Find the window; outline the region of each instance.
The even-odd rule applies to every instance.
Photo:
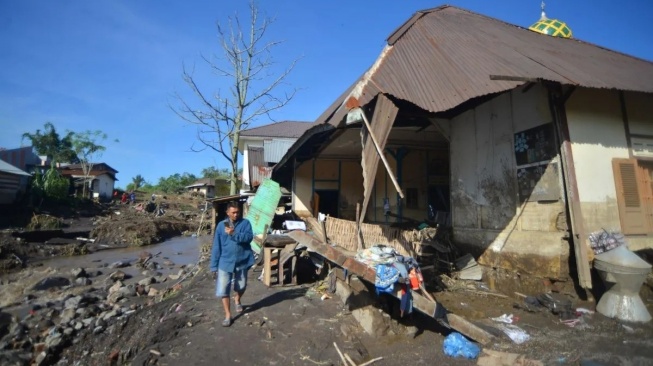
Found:
[[[613,167],[622,232],[625,234],[637,235],[635,234],[649,234],[653,233],[653,162],[641,161],[634,159],[613,159]]]

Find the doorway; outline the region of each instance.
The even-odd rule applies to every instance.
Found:
[[[315,194],[317,201],[318,212],[328,215],[332,217],[338,217],[339,190],[315,190]]]

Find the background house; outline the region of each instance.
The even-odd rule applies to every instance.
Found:
[[[25,192],[26,185],[22,183],[24,179],[30,177],[30,174],[0,159],[0,204],[10,204],[16,201],[20,196],[21,192]]]
[[[202,178],[190,185],[185,187],[188,192],[193,193],[200,194],[206,198],[211,198],[215,197],[215,178]]]
[[[652,153],[653,141],[653,63],[576,40],[549,36],[451,6],[444,6],[419,12],[388,37],[387,44],[372,67],[346,91],[315,122],[274,168],[273,178],[292,188],[294,212],[307,216],[320,212],[355,221],[355,204],[361,203],[361,220],[384,225],[407,218],[419,220],[432,217],[431,210],[448,213],[455,242],[478,257],[482,264],[524,276],[566,279],[574,268],[583,287],[590,287],[588,235],[602,228],[624,232],[632,249],[653,247]],[[374,135],[387,163],[380,158],[370,134]],[[361,111],[369,121],[370,129],[365,125]],[[568,260],[575,257],[575,267]]]
[[[266,178],[271,177],[272,167],[279,162],[284,155],[295,142],[312,124],[307,122],[291,121],[283,121],[241,131],[238,149],[243,156],[243,191],[250,191],[254,189]]]
[[[90,190],[88,190],[89,194],[89,198],[104,200],[110,200],[117,180],[116,175],[119,172],[105,163],[94,163],[89,174],[90,183],[88,183]],[[57,168],[62,176],[67,177],[71,180],[71,186],[75,195],[81,196],[83,191],[84,173],[81,164],[71,164],[67,165],[63,165]]]

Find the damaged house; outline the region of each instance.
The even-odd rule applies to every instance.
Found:
[[[310,217],[322,213],[357,226],[374,225],[382,229],[409,220],[430,220],[450,228],[456,245],[475,255],[481,264],[537,278],[565,279],[578,276],[580,286],[591,289],[589,234],[602,229],[622,231],[632,249],[653,248],[653,63],[574,39],[554,37],[451,6],[444,6],[416,13],[387,38],[387,44],[372,66],[324,111],[312,127],[304,133],[275,167],[271,177],[292,191],[293,209],[299,216]],[[363,237],[358,248],[377,244]]]

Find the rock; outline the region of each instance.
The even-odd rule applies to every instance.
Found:
[[[43,351],[39,353],[35,360],[35,364],[39,366],[44,365],[45,365],[48,363],[47,359],[49,358],[48,355],[47,351]]]
[[[103,332],[104,331],[104,327],[100,326],[96,326],[93,330],[93,334],[99,334]]]
[[[111,294],[119,290],[124,286],[123,282],[119,280],[115,282],[114,285],[109,288],[108,293]]]
[[[121,314],[120,310],[113,310],[108,312],[104,315],[103,320],[108,321],[108,320]]]
[[[135,286],[131,285],[130,285],[120,288],[119,291],[117,291],[122,293],[124,297],[135,296],[136,296],[136,291]]]
[[[92,317],[90,317],[82,320],[82,323],[84,326],[88,326],[92,324],[96,319]]]
[[[164,265],[169,266],[171,267],[175,265],[175,263],[170,260],[165,260],[163,263]]]
[[[44,331],[49,329],[55,325],[51,319],[43,319],[38,323],[38,327],[37,325],[39,331]]]
[[[108,302],[113,304],[118,302],[118,301],[124,297],[124,294],[120,291],[114,291],[108,295],[107,300]]]
[[[38,304],[34,304],[33,306],[32,304],[31,311],[34,312],[35,312],[42,309],[43,308],[42,305]]]
[[[110,266],[112,269],[128,267],[130,264],[129,262],[123,261],[119,261],[112,263]]]
[[[68,309],[71,308],[76,309],[81,306],[85,305],[88,301],[88,299],[80,295],[68,298],[64,303],[64,308]]]
[[[77,332],[78,331],[84,328],[84,323],[77,321],[78,322],[75,322],[74,328]]]
[[[30,361],[32,357],[30,353],[20,350],[13,350],[9,351],[0,351],[0,365],[7,366],[26,366],[30,365]],[[43,365],[37,363],[35,365]]]
[[[126,279],[130,277],[125,273],[122,271],[119,270],[114,272],[109,275],[109,278],[114,281],[121,281]]]
[[[180,276],[179,275],[171,274],[167,276],[169,277],[167,278],[169,278],[174,281],[179,279]]]
[[[61,314],[60,318],[60,322],[62,325],[67,324],[75,318],[77,314],[76,313],[76,309],[74,308],[65,308]]]
[[[139,281],[138,284],[145,286],[147,286],[153,283],[155,283],[155,281],[154,277],[148,277]]]
[[[48,349],[57,349],[61,344],[62,346],[63,340],[64,340],[62,335],[58,333],[56,333],[47,337],[45,341],[46,345]]]
[[[79,267],[71,270],[71,274],[72,274],[74,278],[87,277],[87,274],[84,268]]]
[[[34,353],[39,353],[44,351],[45,349],[46,351],[46,344],[43,342],[35,344],[34,343],[33,349]]]
[[[149,290],[149,286],[146,286],[139,284],[135,287],[136,293],[139,296],[146,295]]]
[[[84,277],[80,277],[75,280],[75,284],[79,286],[87,286],[92,284],[92,281],[88,278]]]
[[[69,279],[62,277],[49,277],[42,280],[32,287],[32,290],[39,291],[43,291],[55,288],[59,288],[71,285],[71,283]]]
[[[64,329],[63,334],[66,336],[70,336],[74,333],[74,329],[70,327],[68,327]]]
[[[185,274],[186,274],[186,271],[184,269],[180,269],[178,273],[178,276],[181,277]]]
[[[154,297],[159,295],[160,291],[155,288],[150,288],[148,294],[149,297]]]
[[[162,276],[162,274],[161,272],[146,270],[142,272],[142,275],[146,277],[157,277]]]
[[[91,278],[99,276],[103,274],[103,272],[99,270],[96,270],[92,271],[88,271],[86,276]]]

